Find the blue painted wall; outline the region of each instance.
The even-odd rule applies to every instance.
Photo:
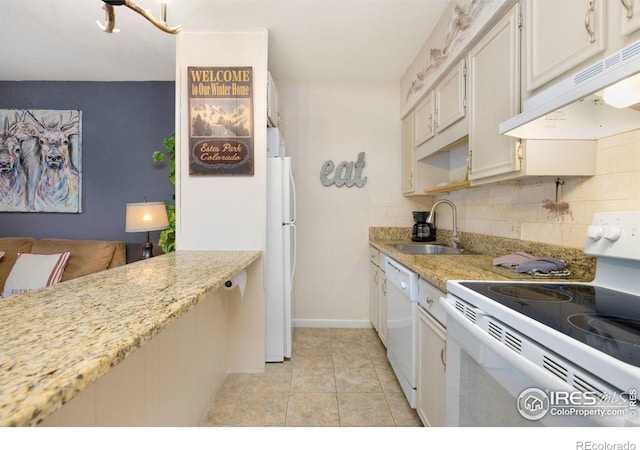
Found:
[[[16,82],[0,81],[0,109],[78,109],[82,111],[82,171],[82,214],[40,213],[0,213],[0,237],[25,236],[74,239],[118,240],[127,242],[127,260],[132,261],[138,260],[141,245],[145,238],[144,233],[128,233],[124,232],[126,203],[143,201],[145,195],[149,201],[172,201],[174,186],[168,181],[169,165],[155,163],[150,156],[154,150],[163,150],[162,140],[173,133],[175,125],[175,83],[171,82]],[[151,240],[157,248],[158,232],[151,232]]]

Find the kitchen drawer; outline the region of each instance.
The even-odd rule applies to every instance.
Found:
[[[380,258],[381,256],[379,250],[372,246],[369,247],[370,253],[370,261],[376,265],[377,266],[381,268],[382,264],[380,264]]]
[[[440,302],[440,297],[444,297],[446,294],[442,291],[421,278],[418,280],[418,303],[420,307],[426,311],[445,327],[446,327],[446,322],[447,314]]]
[[[384,253],[380,252],[379,255],[378,266],[379,266],[382,273],[386,272],[385,271],[385,260],[386,256]]]

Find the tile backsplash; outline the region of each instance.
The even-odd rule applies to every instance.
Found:
[[[580,248],[584,246],[587,228],[595,212],[640,210],[640,129],[600,140],[598,144],[596,173],[594,177],[566,178],[558,191],[558,202],[568,202],[570,214],[560,216],[542,207],[545,199],[555,200],[555,179],[523,183],[508,183],[474,188],[453,192],[447,197],[457,205],[458,226],[462,231]],[[451,208],[441,207],[438,211],[438,227],[451,230]]]

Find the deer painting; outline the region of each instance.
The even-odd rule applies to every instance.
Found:
[[[19,211],[24,209],[27,203],[26,190],[26,176],[21,164],[20,159],[21,142],[18,137],[14,134],[19,117],[16,112],[16,121],[10,125],[8,117],[4,118],[4,126],[0,134],[0,203],[5,204],[7,210]]]
[[[23,119],[16,125],[19,131],[18,135],[22,142],[21,163],[27,177],[27,210],[49,212],[80,212],[80,175],[72,156],[73,152],[72,136],[79,136],[79,126],[80,115],[79,111],[70,111],[68,119],[64,118],[62,113],[51,111],[39,111],[38,116],[32,111],[26,111]]]

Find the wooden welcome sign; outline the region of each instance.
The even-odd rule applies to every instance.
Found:
[[[190,164],[189,169],[191,175],[209,174],[214,175],[254,175],[254,139],[252,98],[253,90],[252,67],[188,67],[189,131]]]

